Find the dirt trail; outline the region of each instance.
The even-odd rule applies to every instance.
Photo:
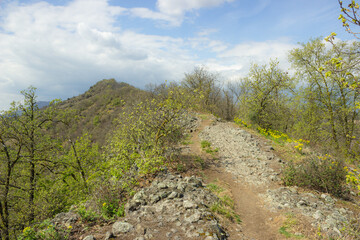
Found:
[[[235,211],[240,215],[242,222],[240,225],[234,224],[228,228],[230,235],[229,239],[237,240],[242,239],[271,240],[272,239],[288,239],[279,233],[279,229],[284,220],[284,216],[280,213],[271,212],[264,207],[263,199],[258,195],[266,190],[258,185],[256,180],[252,183],[256,183],[254,184],[248,182],[247,177],[250,178],[254,177],[252,172],[241,171],[240,174],[238,167],[231,163],[228,154],[224,154],[220,149],[218,163],[211,164],[209,169],[205,170],[205,181],[208,183],[216,181],[218,184],[226,186],[235,203]],[[209,162],[212,157],[204,153],[201,148],[201,140],[199,133],[203,132],[205,128],[208,128],[212,125],[213,119],[207,119],[202,121],[197,131],[193,134],[192,139],[193,144],[190,147],[192,153],[200,156],[207,157]],[[259,179],[262,176],[255,176],[255,179]],[[230,135],[228,141],[232,141],[231,137]],[[235,129],[237,127],[231,126]],[[239,156],[233,156],[236,158]]]

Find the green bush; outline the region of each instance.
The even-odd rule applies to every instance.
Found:
[[[341,161],[333,159],[330,157],[311,157],[300,164],[296,164],[290,161],[283,171],[283,181],[285,185],[290,186],[295,185],[312,189],[331,194],[335,196],[341,197],[345,194],[344,187],[346,180],[346,172],[344,168],[344,163]]]

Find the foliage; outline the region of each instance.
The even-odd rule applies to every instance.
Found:
[[[236,117],[235,116],[234,121],[237,125],[242,126],[247,128],[251,128],[252,126],[252,125],[247,123],[241,119]]]
[[[357,104],[359,93],[348,88],[346,82],[350,83],[357,74],[357,68],[352,65],[358,47],[358,43],[351,44],[339,41],[330,49],[319,39],[315,39],[290,52],[290,59],[296,71],[297,76],[303,81],[303,85],[298,94],[301,100],[298,103],[298,113],[296,117],[296,122],[294,126],[294,134],[307,139],[314,143],[323,142],[327,142],[330,147],[339,153],[341,152],[350,153],[354,135],[357,130],[357,126],[355,122],[358,116]],[[334,58],[342,59],[341,69],[346,66],[347,71],[335,71],[329,63],[334,61]],[[344,54],[345,50],[351,54]],[[337,63],[334,62],[336,68]]]
[[[343,1],[339,0],[338,0],[341,10],[342,14],[340,14],[338,19],[341,20],[343,27],[345,27],[346,31],[352,34],[357,38],[359,38],[358,35],[360,33],[356,32],[353,32],[350,27],[350,24],[360,26],[360,20],[358,11],[359,9],[359,4],[354,0],[346,1],[349,2],[347,5],[344,5]]]
[[[195,100],[192,104],[192,108],[199,111],[206,111],[211,113],[216,116],[221,117],[227,120],[232,120],[236,112],[232,94],[230,90],[221,87],[220,82],[220,78],[219,74],[213,73],[203,66],[199,67],[195,67],[191,73],[186,73],[185,77],[181,83],[182,88],[190,95],[192,95]]]
[[[291,162],[284,168],[283,173],[283,181],[285,185],[290,186],[296,185],[298,186],[305,187],[323,192],[333,194],[331,195],[342,197],[345,195],[345,191],[344,186],[346,182],[346,172],[344,168],[344,163],[331,157],[332,156],[326,155],[328,156],[310,157],[305,161],[299,164]]]
[[[359,195],[360,195],[360,173],[358,169],[356,168],[352,168],[345,166],[344,168],[346,171],[347,172],[346,177],[346,181],[351,187],[355,188]]]
[[[21,92],[25,100],[21,103],[12,103],[11,109],[0,114],[0,173],[1,177],[0,192],[0,226],[3,239],[10,239],[10,232],[16,231],[15,226],[19,227],[32,224],[36,218],[49,214],[48,210],[42,204],[42,197],[41,193],[47,190],[44,182],[48,182],[53,170],[57,164],[57,159],[53,157],[61,148],[58,141],[50,136],[48,130],[52,125],[55,120],[55,108],[58,102],[55,100],[44,110],[39,111],[36,101],[35,87],[31,87]]]
[[[212,149],[211,144],[211,143],[205,140],[201,141],[201,148],[207,153],[213,154],[219,151],[219,149],[218,148]]]
[[[141,174],[145,174],[157,171],[162,164],[164,164],[166,157],[171,155],[171,151],[170,146],[182,138],[182,126],[180,122],[184,108],[183,104],[174,98],[175,92],[171,92],[166,100],[158,100],[154,99],[139,103],[135,107],[123,112],[118,121],[118,127],[114,132],[110,140],[105,152],[106,163],[109,175],[119,179],[128,172],[135,171]]]
[[[253,64],[247,77],[242,79],[240,87],[242,92],[241,96],[238,96],[239,102],[240,114],[248,118],[253,122],[263,128],[283,129],[290,124],[291,120],[289,112],[290,110],[287,105],[290,99],[289,96],[289,92],[293,86],[293,80],[287,73],[282,71],[279,67],[279,63],[275,61],[271,61],[268,65],[264,65],[260,66]]]
[[[36,225],[33,227],[28,227],[24,228],[22,232],[18,238],[20,240],[57,240],[68,239],[72,228],[72,226],[68,225],[67,229],[61,230],[60,231],[56,229],[54,225],[48,220],[44,220],[41,224]]]

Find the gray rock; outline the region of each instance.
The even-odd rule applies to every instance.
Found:
[[[151,195],[150,198],[150,203],[154,204],[155,203],[161,200],[160,196],[156,195]]]
[[[163,189],[165,189],[169,187],[163,182],[162,182],[158,184],[158,188]]]
[[[108,240],[115,237],[111,231],[107,231],[105,236],[105,240]]]
[[[177,197],[178,193],[174,191],[173,192],[172,191],[168,197],[168,199],[172,199]]]
[[[200,212],[198,211],[196,211],[196,212],[187,218],[183,219],[186,221],[190,223],[194,223],[200,220],[202,216]]]
[[[80,216],[79,215],[75,213],[70,211],[71,212],[61,213],[57,214],[51,222],[55,225],[59,225],[67,227],[73,223],[79,220],[80,218]]]
[[[318,210],[313,214],[313,218],[317,220],[322,220],[324,217],[323,213],[319,210]]]
[[[93,235],[89,235],[87,236],[82,240],[96,240],[96,239]]]
[[[132,231],[134,229],[133,225],[130,225],[132,224],[126,222],[122,222],[118,221],[119,222],[115,222],[112,227],[112,233],[116,236],[120,234],[121,233],[126,233]]]
[[[190,209],[198,207],[197,206],[194,202],[187,200],[186,199],[183,203],[183,207],[186,209]]]

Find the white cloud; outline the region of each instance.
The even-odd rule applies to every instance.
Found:
[[[188,39],[189,43],[193,49],[200,50],[209,50],[212,52],[222,52],[228,48],[227,44],[224,43],[224,42],[216,40],[213,40],[207,37],[197,37],[193,38],[190,38]]]
[[[1,14],[0,29],[0,48],[2,52],[0,56],[0,109],[5,109],[13,99],[19,99],[19,92],[31,85],[39,89],[40,100],[71,97],[87,90],[89,86],[102,79],[114,77],[119,81],[125,81],[136,86],[143,86],[147,83],[160,81],[181,79],[184,72],[190,71],[194,64],[187,51],[182,49],[184,42],[180,39],[164,36],[157,36],[140,34],[122,29],[115,20],[119,16],[128,12],[122,8],[108,5],[106,0],[87,1],[81,0],[76,0],[65,6],[54,6],[45,2],[40,2],[32,4],[19,4],[13,3],[4,7]]]
[[[215,7],[220,5],[226,2],[231,2],[234,0],[158,0],[157,2],[157,6],[160,12],[168,14],[168,15],[182,17],[185,12],[202,8],[207,7]]]
[[[55,6],[45,2],[40,2],[29,4],[21,4],[13,2],[3,7],[0,12],[0,110],[8,107],[11,101],[20,99],[20,91],[32,85],[38,88],[39,100],[50,100],[54,98],[68,98],[86,91],[91,85],[104,78],[114,78],[142,88],[146,83],[157,83],[167,80],[172,81],[182,79],[184,73],[192,70],[196,64],[205,64],[210,70],[220,72],[226,79],[236,76],[245,75],[251,61],[267,62],[269,58],[277,57],[282,62],[286,55],[286,51],[294,47],[286,40],[242,43],[232,47],[228,43],[213,39],[209,36],[217,29],[206,29],[191,38],[178,38],[167,36],[141,34],[132,30],[123,29],[121,22],[124,18],[137,15],[173,23],[182,19],[167,10],[170,6],[179,7],[181,14],[202,7],[211,7],[227,2],[226,0],[218,1],[181,1],[169,0],[167,5],[162,5],[161,11],[155,12],[142,8],[127,9],[109,5],[107,0],[75,0],[64,6]],[[157,4],[165,2],[161,0]]]
[[[198,35],[198,36],[202,37],[210,35],[219,31],[219,29],[211,28],[206,28],[208,29],[204,29],[197,33]]]
[[[158,11],[153,11],[149,9],[145,8],[131,8],[127,11],[133,16],[142,18],[162,21],[167,23],[173,26],[180,26],[183,21],[185,13],[191,11],[201,9],[199,8],[215,7],[227,2],[231,2],[235,0],[157,0],[156,4]]]
[[[255,63],[263,64],[268,63],[272,58],[273,60],[277,59],[280,63],[283,68],[289,68],[289,63],[288,65],[287,60],[288,52],[294,48],[298,46],[291,43],[285,39],[276,40],[261,42],[252,42],[242,43],[237,45],[233,48],[223,52],[218,56],[225,60],[230,61],[235,61],[243,64],[244,65],[248,65],[251,63]]]

